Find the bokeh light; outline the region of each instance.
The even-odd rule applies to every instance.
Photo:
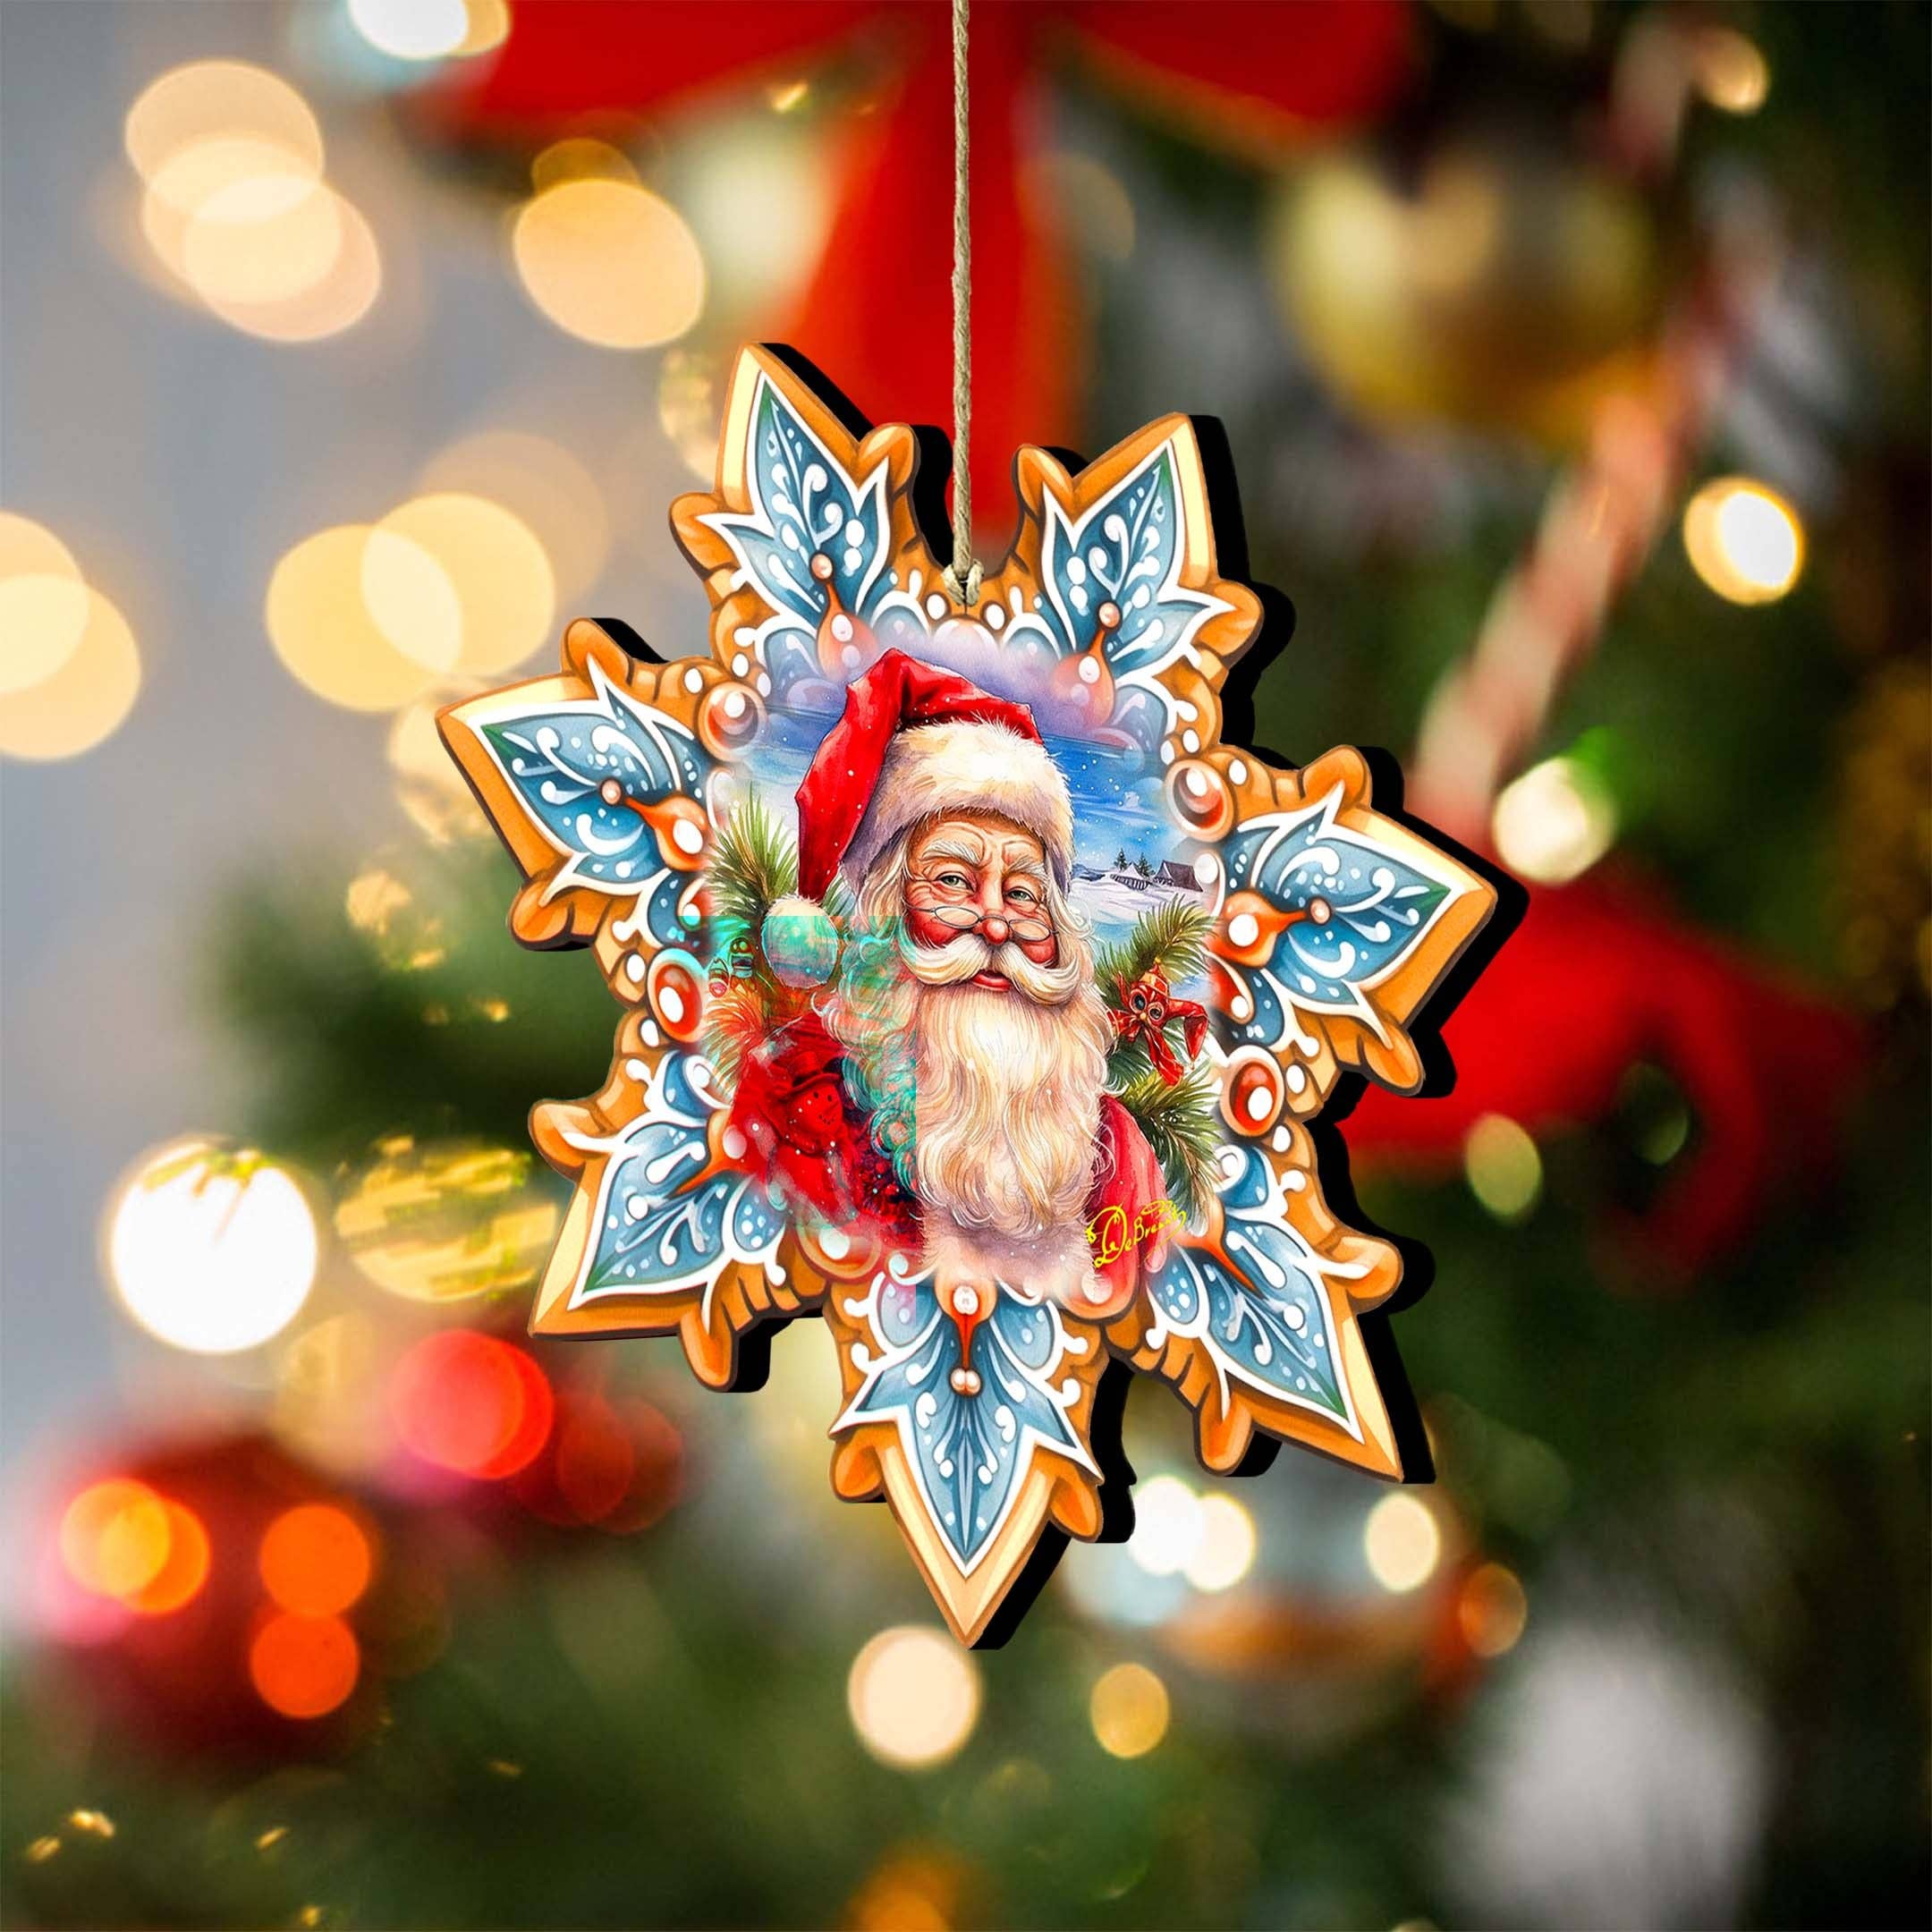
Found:
[[[393,719],[386,742],[386,756],[394,776],[396,799],[408,818],[432,844],[445,845],[462,836],[489,836],[490,823],[442,741],[436,724],[436,713],[453,693],[443,691],[399,708]],[[358,882],[380,875],[404,895],[400,902],[383,902],[382,923],[359,916],[356,903],[350,904],[352,922],[370,930],[387,931],[388,916],[410,901],[407,888],[377,868],[375,872],[360,875]],[[372,911],[379,901],[365,896],[362,904]],[[428,963],[419,956],[410,963]]]
[[[1492,834],[1498,855],[1509,870],[1539,884],[1562,884],[1580,877],[1604,856],[1614,841],[1618,819],[1613,798],[1598,775],[1580,759],[1560,757],[1543,761],[1506,786],[1497,798],[1492,815]]]
[[[0,577],[0,698],[33,687],[54,676],[72,657],[86,631],[91,609],[89,588],[75,576],[40,572]]]
[[[369,44],[393,58],[412,61],[436,60],[464,50],[471,32],[471,21],[464,0],[348,0],[349,19]]]
[[[161,1564],[139,1589],[123,1597],[126,1606],[145,1616],[164,1616],[180,1609],[197,1597],[208,1577],[211,1562],[211,1547],[206,1528],[195,1513],[173,1498],[163,1498],[168,1531],[166,1549]]]
[[[1369,1572],[1382,1588],[1393,1593],[1405,1593],[1419,1588],[1436,1572],[1442,1552],[1441,1531],[1432,1510],[1414,1496],[1399,1492],[1381,1499],[1369,1513],[1363,1529],[1363,1547]]]
[[[1513,1572],[1499,1563],[1487,1563],[1477,1567],[1464,1581],[1457,1604],[1458,1624],[1472,1653],[1489,1659],[1508,1652],[1520,1640],[1527,1623],[1528,1606],[1522,1584]]]
[[[423,696],[453,664],[461,648],[462,620],[457,593],[439,564],[411,539],[361,525],[343,525],[323,531],[297,545],[277,563],[266,596],[265,620],[275,651],[293,675],[318,696],[351,709],[386,711]],[[405,653],[376,623],[365,600],[366,564],[393,625],[411,640],[413,650]]]
[[[255,1634],[249,1653],[250,1678],[261,1699],[280,1715],[301,1720],[318,1719],[340,1707],[353,1692],[360,1673],[360,1646],[348,1624],[337,1616],[309,1617],[284,1611],[267,1616]]]
[[[1128,1554],[1148,1575],[1169,1576],[1184,1571],[1200,1551],[1205,1530],[1199,1498],[1183,1480],[1169,1474],[1152,1478],[1134,1493],[1134,1530],[1126,1546]]]
[[[607,562],[612,537],[608,512],[597,480],[578,456],[550,437],[522,430],[496,428],[468,436],[434,456],[418,477],[418,490],[426,495],[462,491],[499,504],[527,525],[550,562],[559,601],[578,597],[596,584]]]
[[[571,180],[540,192],[520,211],[513,233],[513,254],[521,284],[539,309],[566,333],[601,346],[622,349],[647,348],[673,341],[691,328],[703,309],[706,282],[704,266],[695,240],[682,216],[667,202],[636,183],[607,179]]]
[[[708,482],[713,479],[716,464],[723,370],[717,358],[703,352],[682,349],[668,352],[658,373],[658,416],[660,427],[691,474]]]
[[[455,670],[479,676],[499,674],[524,659],[550,638],[555,610],[555,581],[548,557],[527,523],[499,504],[467,492],[444,492],[413,498],[380,520],[365,557],[364,592],[369,614],[392,643],[410,657],[425,655],[411,640],[426,620],[418,573],[412,569],[398,571],[385,560],[390,547],[378,540],[392,536],[434,559],[454,592],[458,610],[459,644]]]
[[[1541,1195],[1543,1164],[1534,1139],[1516,1122],[1498,1114],[1480,1115],[1466,1135],[1463,1152],[1466,1176],[1473,1195],[1493,1216],[1508,1223],[1527,1217]]]
[[[382,287],[382,261],[372,229],[359,209],[334,191],[323,188],[334,206],[341,243],[325,275],[277,301],[246,301],[203,292],[208,305],[221,319],[260,339],[292,344],[309,343],[338,334],[359,321],[371,309]]]
[[[352,1607],[367,1590],[374,1568],[370,1541],[354,1518],[343,1509],[327,1504],[309,1504],[289,1509],[275,1519],[262,1538],[258,1566],[266,1590],[280,1608],[309,1618],[335,1615]]]
[[[1761,109],[1769,93],[1770,72],[1763,53],[1748,37],[1733,29],[1712,25],[1702,28],[1695,35],[1693,69],[1697,88],[1707,101],[1723,111],[1741,116]]]
[[[63,1563],[73,1580],[95,1595],[123,1599],[137,1593],[157,1576],[165,1563],[172,1533],[166,1504],[148,1485],[128,1479],[107,1479],[90,1485],[75,1497],[63,1515],[57,1538]]]
[[[335,1228],[358,1269],[377,1286],[407,1301],[443,1303],[530,1286],[540,1274],[559,1226],[557,1194],[530,1153],[466,1139],[419,1143],[410,1137],[394,1137],[377,1148],[375,1157],[349,1179],[339,1195]]]
[[[436,1467],[475,1479],[496,1480],[515,1474],[537,1457],[550,1432],[555,1401],[547,1380],[528,1352],[482,1333],[459,1329],[436,1333],[417,1343],[399,1362],[391,1387],[391,1405],[399,1437],[416,1455]]]
[[[191,1353],[225,1354],[259,1346],[284,1329],[302,1306],[316,1278],[318,1233],[303,1190],[288,1173],[251,1150],[226,1150],[205,1140],[173,1144],[143,1161],[111,1204],[106,1245],[110,1277],[128,1314],[156,1338]]]
[[[1170,1725],[1170,1700],[1165,1683],[1154,1672],[1139,1664],[1126,1663],[1111,1667],[1095,1683],[1089,1699],[1089,1716],[1096,1736],[1104,1750],[1115,1758],[1132,1758],[1146,1755],[1161,1742]]]
[[[85,615],[78,638],[68,638],[74,607],[67,593],[41,594],[40,586],[62,584],[65,580],[41,574],[7,581],[28,587],[0,617],[39,624],[38,632],[22,632],[17,658],[13,631],[5,629],[7,657],[25,669],[39,664],[53,666],[35,680],[0,690],[0,753],[32,760],[55,760],[78,755],[100,743],[118,727],[133,706],[141,681],[140,657],[132,632],[115,605],[89,587],[81,587]]]
[[[981,1694],[979,1669],[972,1658],[942,1631],[926,1626],[896,1626],[879,1632],[860,1649],[852,1665],[847,1684],[850,1716],[860,1741],[873,1756],[890,1765],[919,1769],[938,1764],[956,1753],[971,1733],[979,1715]]]
[[[1198,1505],[1199,1541],[1183,1569],[1187,1580],[1198,1589],[1214,1593],[1230,1589],[1248,1574],[1257,1553],[1257,1533],[1252,1515],[1240,1502],[1225,1495],[1211,1494],[1200,1498]]]
[[[1805,547],[1802,524],[1794,507],[1769,487],[1748,478],[1726,477],[1708,482],[1693,496],[1684,511],[1682,530],[1685,550],[1699,577],[1721,597],[1742,606],[1773,603],[1792,590],[1802,571]]]
[[[296,89],[271,72],[245,62],[207,59],[179,66],[160,76],[136,98],[124,119],[123,138],[128,158],[143,179],[151,182],[172,158],[191,146],[215,138],[246,135],[271,144],[305,165],[310,180],[320,176],[324,157],[322,135],[315,116]]]

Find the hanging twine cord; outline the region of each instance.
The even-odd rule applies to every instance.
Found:
[[[970,148],[968,59],[969,0],[952,0],[952,34],[954,160],[952,295],[953,313],[953,450],[952,562],[942,573],[943,586],[954,601],[969,607],[978,602],[983,572],[973,555],[970,459],[971,409]]]

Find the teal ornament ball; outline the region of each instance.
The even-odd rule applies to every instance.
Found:
[[[820,903],[793,894],[775,900],[767,911],[761,928],[762,949],[773,973],[784,985],[799,989],[821,985],[830,979],[839,962],[841,943],[837,928]]]

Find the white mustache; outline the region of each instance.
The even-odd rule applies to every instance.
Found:
[[[966,932],[946,945],[936,947],[919,945],[902,933],[899,949],[910,973],[923,985],[937,988],[962,984],[983,971],[997,971],[1035,1004],[1050,1006],[1063,1004],[1081,983],[1079,961],[1068,956],[1053,967],[1042,966],[1030,958],[1014,941],[1007,941],[995,947],[977,933]]]

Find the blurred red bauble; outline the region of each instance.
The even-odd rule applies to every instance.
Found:
[[[208,1751],[281,1756],[328,1754],[360,1735],[374,1716],[378,1681],[419,1608],[424,1558],[394,1515],[384,1517],[258,1434],[211,1435],[105,1457],[68,1487],[43,1550],[41,1609],[49,1633],[108,1722],[166,1754]]]

